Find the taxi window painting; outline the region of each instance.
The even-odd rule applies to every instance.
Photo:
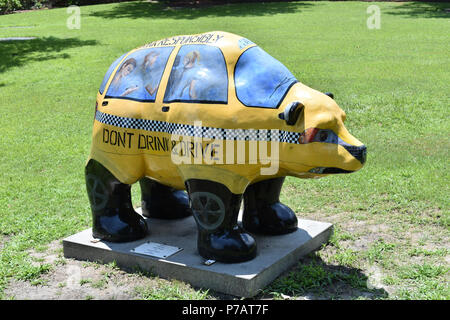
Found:
[[[158,48],[142,49],[134,52],[126,57],[116,72],[106,94],[106,98],[121,98],[149,102],[154,102],[159,85],[168,59],[174,47],[162,47]]]
[[[228,100],[228,78],[225,60],[223,55],[220,49],[216,47],[207,45],[186,45],[181,47],[176,57],[172,68],[164,98],[164,103],[177,102],[218,103],[226,104]]]
[[[126,54],[123,54],[123,55],[112,63],[105,75],[99,89],[100,94],[103,94],[103,92],[108,81],[111,75],[111,74]]]
[[[259,47],[255,46],[248,49],[240,56],[236,65],[234,74],[236,93],[239,100],[246,106],[252,107],[273,108],[278,108],[280,104],[290,87],[298,81],[286,67]]]

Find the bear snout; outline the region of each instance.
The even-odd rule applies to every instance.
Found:
[[[367,154],[367,149],[365,145],[357,146],[342,145],[344,146],[344,147],[349,153],[363,164],[366,162]]]

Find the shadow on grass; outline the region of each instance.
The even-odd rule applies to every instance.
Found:
[[[96,45],[99,43],[95,40],[80,40],[76,38],[72,38],[64,39],[52,37],[46,37],[29,40],[19,41],[4,41],[0,42],[0,73],[6,72],[9,68],[22,66],[30,62],[57,59],[64,59],[71,58],[69,54],[60,52],[66,49],[90,45]]]
[[[368,278],[361,269],[342,266],[327,265],[316,253],[313,253],[301,259],[298,265],[279,277],[254,297],[247,299],[252,300],[287,298],[286,296],[295,298],[304,296],[310,299],[324,299],[329,300],[334,299],[351,300],[360,298],[367,299],[379,299],[388,298],[388,294],[383,288],[373,288],[368,282]],[[159,278],[159,275],[152,270],[143,270],[139,266],[129,267],[119,265],[115,262],[106,263],[99,261],[95,261],[95,263],[106,264],[115,269],[145,277],[152,278]],[[230,300],[235,299],[238,297],[205,288],[189,285],[196,291],[201,300],[212,298],[222,300]],[[171,299],[186,299],[186,297],[180,297],[178,290],[169,290],[175,292],[177,296],[167,296]],[[183,283],[183,281],[175,280],[170,280],[173,281]]]
[[[263,290],[262,297],[272,296],[275,298],[282,298],[286,296],[300,297],[305,296],[309,299],[345,299],[345,300],[362,298],[365,299],[374,299],[387,298],[388,294],[384,289],[372,287],[368,282],[368,277],[360,269],[343,266],[327,265],[315,252],[306,257],[302,258],[299,264],[288,272],[277,279],[270,285]]]
[[[385,13],[392,15],[404,16],[408,16],[414,18],[450,18],[450,3],[426,2],[407,2],[396,7],[391,11]]]
[[[109,19],[129,18],[134,19],[142,18],[155,19],[195,19],[205,17],[221,17],[225,16],[230,17],[267,16],[269,16],[280,13],[288,13],[299,12],[300,9],[310,7],[314,5],[313,3],[290,2],[262,3],[247,3],[224,5],[215,5],[204,7],[171,7],[161,3],[137,2],[122,2],[108,10],[93,12],[91,16],[99,17]]]

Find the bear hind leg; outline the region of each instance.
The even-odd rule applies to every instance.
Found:
[[[86,186],[88,195],[90,202],[93,221],[93,225],[92,229],[93,237],[112,242],[124,242],[133,241],[145,237],[148,231],[147,225],[143,217],[134,211],[131,201],[131,186],[122,183],[116,178],[105,167],[95,160],[91,159],[86,166],[85,171]]]
[[[189,205],[189,199],[187,193],[182,190],[177,190],[159,183],[151,179],[145,177],[140,180],[139,181],[141,189],[141,196],[142,212],[145,217],[164,219],[180,219],[192,215],[192,211]]]
[[[294,211],[279,201],[279,197],[282,185],[286,177],[281,177],[262,181],[249,185],[244,194],[244,209],[242,221],[244,228],[250,232],[257,234],[272,235],[278,235],[290,233],[297,230],[298,221]]]

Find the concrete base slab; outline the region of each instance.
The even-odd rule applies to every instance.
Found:
[[[301,257],[321,247],[329,238],[334,230],[332,224],[308,220],[299,219],[299,227],[296,232],[279,236],[255,236],[258,248],[257,258],[243,263],[229,264],[216,262],[210,265],[205,265],[205,259],[200,256],[197,251],[197,227],[193,217],[188,217],[183,219],[174,221],[146,218],[150,232],[146,238],[137,241],[125,243],[116,243],[101,241],[92,237],[91,228],[63,239],[64,257],[107,263],[115,261],[119,267],[131,270],[137,268],[151,272],[163,278],[170,279],[176,279],[187,282],[196,287],[207,288],[224,293],[242,297],[252,297],[275,279],[282,273],[297,263]],[[161,258],[137,253],[143,251],[134,249],[148,242],[161,244],[160,249],[165,251],[167,245],[182,249],[165,258]]]

